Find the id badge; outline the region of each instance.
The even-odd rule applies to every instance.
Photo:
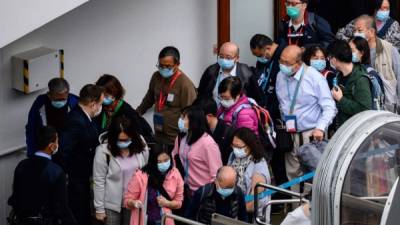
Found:
[[[174,100],[174,94],[173,93],[169,93],[167,97],[167,102],[172,103]]]
[[[154,113],[153,118],[153,120],[155,131],[160,132],[164,131],[163,130],[164,119],[162,114],[160,113]]]
[[[296,133],[297,131],[297,117],[294,115],[285,115],[285,116],[284,120],[285,118],[286,131],[290,133]]]

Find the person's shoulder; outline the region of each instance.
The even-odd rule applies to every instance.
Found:
[[[47,102],[49,98],[48,98],[47,94],[43,94],[38,96],[37,97],[34,101],[32,105],[32,109],[40,110],[38,109],[43,106],[44,106],[46,102]]]

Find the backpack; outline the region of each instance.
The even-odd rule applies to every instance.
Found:
[[[240,111],[244,109],[253,109],[257,116],[258,120],[258,130],[259,138],[266,152],[266,157],[267,161],[270,161],[272,157],[272,150],[277,147],[275,138],[276,136],[274,124],[272,119],[268,111],[264,108],[258,105],[251,99],[249,99],[250,104],[243,104],[238,107],[234,112],[232,116],[232,124],[235,125],[236,123],[237,117]]]
[[[382,110],[384,106],[385,98],[384,89],[384,85],[382,80],[377,72],[371,67],[367,67],[366,69],[368,73],[363,75],[365,77],[370,81],[370,86],[372,98],[372,109],[375,110]]]

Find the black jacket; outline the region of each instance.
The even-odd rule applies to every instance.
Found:
[[[60,167],[47,158],[34,155],[30,158],[24,160],[19,163],[15,169],[12,194],[8,202],[13,208],[16,213],[17,217],[22,218],[31,217],[40,215],[48,219],[61,220],[63,225],[75,225],[76,223],[75,219],[67,203],[66,176]]]
[[[228,161],[230,155],[232,151],[231,145],[233,137],[232,137],[234,130],[230,125],[225,124],[223,120],[218,120],[218,121],[217,125],[215,129],[211,134],[214,140],[218,145],[221,153],[221,157],[223,165],[226,165]]]
[[[61,155],[61,164],[70,177],[88,179],[92,174],[94,157],[96,148],[99,144],[98,138],[99,134],[95,122],[90,120],[81,107],[78,106],[68,114],[67,120],[64,131],[62,132],[61,137],[59,154]]]
[[[218,74],[219,76],[220,67],[218,63],[215,63],[207,68],[204,72],[201,78],[198,88],[198,99],[211,98],[213,97],[213,91],[215,87],[217,80]],[[247,88],[248,79],[252,76],[253,72],[248,66],[248,65],[241,63],[237,63],[236,66],[237,66],[236,70],[237,76],[241,79],[244,89],[245,93],[246,92]]]
[[[326,48],[327,46],[335,40],[335,36],[332,32],[330,25],[325,19],[315,14],[310,12],[305,12],[305,19],[304,24],[305,22],[304,32],[302,37],[292,37],[292,44],[296,44],[301,47],[306,46],[312,44],[320,44]],[[284,43],[289,44],[289,40],[288,36],[289,30],[289,20],[282,20],[279,27],[278,43],[286,42]],[[294,33],[293,28],[290,28],[293,33]]]

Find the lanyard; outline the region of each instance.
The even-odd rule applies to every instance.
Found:
[[[305,34],[303,34],[304,30],[304,26],[302,24],[302,27],[301,27],[299,32],[294,32],[294,34],[292,34],[292,31],[290,26],[288,29],[288,33],[287,38],[288,36],[289,45],[298,45],[299,41],[299,37],[301,37]],[[296,39],[295,43],[292,43],[292,38],[295,37],[296,37]]]
[[[265,93],[265,90],[269,82],[270,75],[272,71],[270,70],[272,70],[273,62],[271,61],[270,65],[267,71],[265,66],[264,71],[264,72],[261,76],[259,81],[259,85]],[[267,74],[268,72],[268,76]]]
[[[289,114],[292,115],[294,111],[295,104],[297,99],[298,91],[299,93],[300,84],[301,82],[306,69],[306,66],[303,66],[302,72],[300,78],[300,79],[297,83],[295,90],[295,92],[293,98],[291,98],[291,96],[289,86],[289,81],[288,79],[286,83],[287,85],[287,90],[289,98],[291,102],[290,106],[290,110]]]
[[[162,86],[160,91],[159,100],[158,109],[159,113],[163,109],[169,93],[173,87],[177,79],[180,77],[181,73],[179,71],[172,77],[167,90],[166,94],[163,93],[164,79],[162,81]]]
[[[106,112],[103,112],[102,119],[102,129],[105,129],[107,126],[107,117]],[[120,100],[111,116],[112,117],[117,113],[123,104],[125,102],[122,100]]]

